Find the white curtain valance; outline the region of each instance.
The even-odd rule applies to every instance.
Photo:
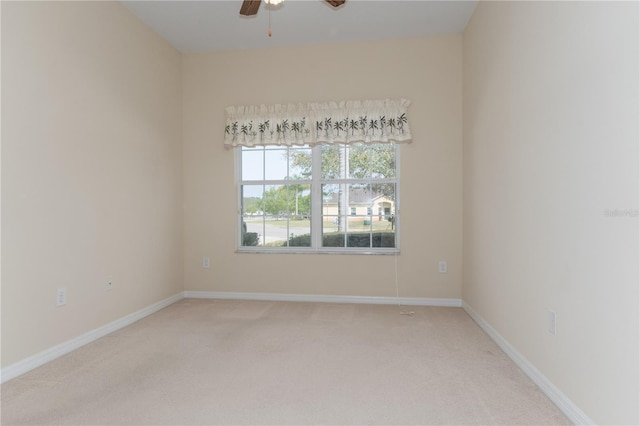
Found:
[[[349,101],[319,103],[230,107],[226,108],[225,147],[247,146],[282,145],[286,146],[299,145],[366,143],[408,143],[412,141],[407,115],[407,111],[410,101],[406,99],[396,100],[381,100]]]

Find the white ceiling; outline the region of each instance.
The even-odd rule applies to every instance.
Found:
[[[394,0],[349,0],[340,8],[333,8],[321,0],[285,0],[284,4],[271,11],[272,37],[268,37],[269,11],[265,4],[261,4],[257,17],[243,17],[238,13],[243,0],[210,1],[134,1],[122,0],[123,4],[142,21],[181,52],[198,52],[312,44],[362,40],[374,40],[405,37],[459,33],[463,31],[478,1],[447,0],[443,1],[419,0],[408,1]]]

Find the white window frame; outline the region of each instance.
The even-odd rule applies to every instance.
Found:
[[[312,146],[312,172],[311,181],[307,180],[242,180],[242,147],[238,147],[234,150],[237,202],[236,253],[284,253],[293,254],[297,253],[352,254],[381,255],[400,254],[400,219],[401,215],[400,202],[400,144],[394,144],[395,152],[395,177],[384,179],[321,179],[321,145]],[[395,247],[322,247],[322,184],[358,184],[363,183],[395,183],[395,210],[394,215]],[[311,247],[282,247],[242,246],[242,185],[276,185],[299,184],[311,184]],[[376,216],[371,214],[371,221]],[[350,212],[345,217],[351,217]]]

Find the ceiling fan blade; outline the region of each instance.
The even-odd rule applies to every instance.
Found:
[[[241,15],[249,16],[256,15],[258,11],[261,1],[262,0],[244,0],[241,7],[240,12]]]
[[[325,0],[327,3],[334,7],[338,7],[345,3],[346,0]]]

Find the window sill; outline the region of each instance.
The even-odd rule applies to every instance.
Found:
[[[395,248],[383,249],[361,250],[363,249],[338,249],[334,248],[330,249],[325,249],[283,248],[272,248],[268,249],[264,248],[251,248],[243,247],[235,251],[235,253],[242,254],[252,253],[255,254],[308,254],[343,255],[393,255],[400,254],[400,250]]]

